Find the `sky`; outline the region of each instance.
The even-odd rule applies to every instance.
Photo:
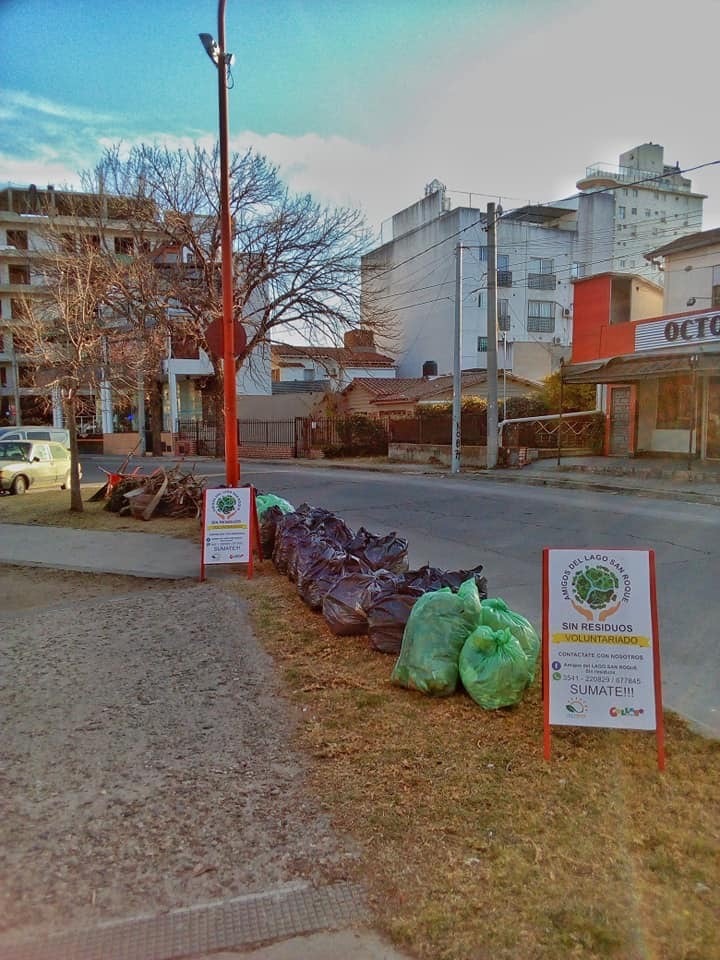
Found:
[[[436,178],[447,185],[454,205],[501,200],[504,207],[570,196],[586,167],[601,162],[616,164],[620,152],[650,140],[665,146],[665,162],[685,169],[720,160],[720,140],[716,133],[718,0],[544,0],[226,0],[226,46],[236,57],[229,100],[231,146],[241,151],[251,146],[275,163],[291,189],[311,193],[326,204],[359,206],[372,227],[423,196],[425,185]],[[197,38],[202,31],[217,36],[217,3],[205,0],[0,0],[0,183],[78,185],[78,171],[92,167],[106,147],[120,143],[213,144],[218,130],[217,73]],[[707,194],[703,228],[720,227],[720,163],[689,173],[694,189]]]

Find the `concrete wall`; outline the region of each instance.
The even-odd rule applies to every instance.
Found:
[[[711,303],[713,267],[720,266],[720,244],[714,244],[704,249],[688,251],[667,257],[665,263],[665,288],[664,313],[676,313],[694,310],[711,309]],[[692,297],[696,297],[696,305],[687,307],[687,300]]]
[[[451,445],[415,444],[391,443],[388,450],[388,460],[396,462],[425,463],[438,463],[445,466],[451,466]],[[463,445],[461,451],[461,464],[465,467],[487,468],[487,450],[486,446]]]
[[[324,395],[323,391],[316,392],[301,392],[289,394],[279,394],[271,397],[259,396],[241,396],[238,400],[238,419],[277,420],[287,420],[295,418],[308,416]]]

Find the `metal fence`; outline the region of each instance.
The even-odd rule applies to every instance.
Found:
[[[569,447],[592,447],[597,445],[601,430],[597,414],[590,413],[585,417],[575,417],[561,421],[539,418],[534,422],[509,424],[503,432],[503,445],[510,447],[525,447],[548,449],[558,447],[558,431],[561,431],[561,445]],[[389,426],[390,441],[397,443],[447,445],[452,444],[452,418],[450,414],[427,417],[410,417],[391,420]],[[484,446],[487,442],[487,421],[485,412],[461,414],[461,436],[463,444]]]

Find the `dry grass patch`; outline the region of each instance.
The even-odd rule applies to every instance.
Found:
[[[393,658],[371,651],[366,638],[334,638],[319,615],[310,613],[295,594],[294,586],[265,564],[253,580],[240,586],[248,598],[257,634],[281,665],[290,691],[302,708],[301,745],[314,757],[314,787],[337,827],[353,836],[364,852],[363,867],[380,923],[396,942],[432,960],[557,960],[561,958],[614,958],[624,960],[714,960],[719,957],[720,877],[720,744],[694,735],[678,717],[667,715],[668,772],[657,773],[654,735],[564,728],[555,732],[553,762],[542,760],[542,714],[538,684],[518,709],[484,712],[462,693],[438,701],[390,685]]]
[[[83,513],[70,512],[70,492],[57,490],[31,492],[22,496],[0,495],[0,523],[18,523],[69,527],[77,529],[164,534],[200,542],[200,521],[196,519],[154,517],[147,522],[127,516],[122,517],[105,509],[105,501],[89,502],[89,498],[100,488],[101,484],[82,484],[84,507]]]

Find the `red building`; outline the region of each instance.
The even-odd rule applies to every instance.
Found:
[[[720,459],[720,313],[713,309],[667,312],[668,291],[636,276],[605,273],[574,281],[574,323],[571,362],[563,367],[564,383],[597,383],[600,403],[607,416],[605,454],[621,456],[648,455],[689,455],[705,459]],[[663,256],[670,263],[680,241],[647,256]],[[688,256],[687,242],[682,251],[685,261]],[[685,297],[687,303],[701,299]],[[694,265],[685,263],[685,273]]]

